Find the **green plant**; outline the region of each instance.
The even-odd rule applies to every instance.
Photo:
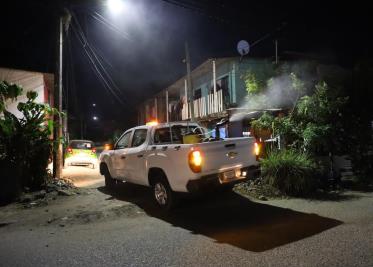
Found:
[[[266,112],[264,112],[262,116],[258,119],[253,121],[251,124],[254,129],[259,131],[260,130],[272,130],[274,119],[274,117],[268,113]]]
[[[246,71],[240,78],[244,81],[246,90],[249,95],[252,95],[260,93],[264,91],[264,90],[267,86],[267,81],[272,77],[275,75],[275,70],[273,64],[269,62],[264,62],[266,63],[257,63],[252,66],[249,67]]]
[[[305,195],[310,193],[315,189],[317,184],[316,173],[316,165],[307,154],[298,152],[294,150],[281,150],[279,151],[272,151],[266,158],[261,161],[262,174],[266,181],[272,186],[278,189],[285,194],[295,196]]]
[[[26,95],[28,100],[23,103],[19,103],[17,109],[23,114],[22,118],[18,118],[7,110],[4,103],[4,109],[0,118],[0,171],[2,175],[4,187],[1,193],[0,198],[7,199],[15,197],[26,187],[32,189],[39,189],[43,184],[47,176],[47,166],[51,153],[53,142],[51,138],[53,127],[53,123],[52,119],[54,114],[59,114],[56,110],[45,104],[34,102],[37,96],[36,92],[29,91]],[[15,98],[14,94],[11,98]]]
[[[5,104],[7,99],[13,100],[19,96],[22,92],[22,88],[19,86],[14,84],[10,84],[5,81],[0,81],[0,113],[4,111],[5,109]]]
[[[258,119],[251,122],[251,127],[252,131],[257,138],[267,139],[270,138],[273,128],[274,117],[266,112],[264,112],[262,116]]]
[[[258,93],[263,85],[263,82],[262,82],[256,78],[255,74],[251,72],[248,72],[245,76],[244,80],[247,91],[250,94],[254,94]]]

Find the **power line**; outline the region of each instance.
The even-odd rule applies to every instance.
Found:
[[[75,25],[72,25],[74,31],[82,45],[84,50],[86,54],[89,58],[94,67],[94,72],[100,77],[101,81],[105,86],[117,99],[121,104],[125,104],[133,108],[133,106],[124,99],[122,97],[126,97],[116,84],[107,71],[104,66],[100,59],[97,55],[87,39],[84,34],[77,18],[73,15],[74,20],[76,23],[78,28],[75,28]],[[99,66],[100,67],[96,66],[95,59]],[[100,69],[102,70],[105,75],[101,73]],[[123,96],[119,97],[118,93]]]
[[[115,98],[120,104],[125,105],[125,104],[121,98],[117,95],[106,80],[101,73],[99,69],[95,63],[93,59],[85,47],[84,41],[79,38],[81,38],[78,33],[74,25],[72,25],[72,28],[77,37],[81,44],[83,49],[91,64],[90,66],[96,75],[99,79],[99,80],[105,88],[109,90]]]
[[[106,26],[113,31],[117,33],[127,40],[130,41],[132,41],[129,34],[120,30],[119,28],[114,25],[104,17],[100,14],[97,12],[93,12],[93,14],[90,14],[92,18],[93,18],[99,22]]]
[[[81,37],[84,41],[86,46],[89,48],[91,53],[94,57],[109,80],[113,86],[117,91],[120,94],[124,97],[123,93],[116,84],[113,80],[109,74],[106,70],[99,58],[96,54],[94,50],[92,48],[90,43],[86,37],[85,36],[79,22],[77,18],[73,14],[74,18],[74,19],[78,26],[78,32],[80,33]]]

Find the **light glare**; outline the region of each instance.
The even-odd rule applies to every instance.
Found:
[[[116,14],[118,14],[122,12],[124,8],[124,4],[122,0],[108,0],[107,4],[109,9],[111,13]]]

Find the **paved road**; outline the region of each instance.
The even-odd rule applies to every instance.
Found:
[[[99,186],[103,186],[104,184],[104,177],[99,174],[99,169],[96,163],[96,168],[92,170],[91,166],[69,166],[63,169],[63,177],[65,177],[71,179],[77,187],[93,188],[97,188]]]
[[[348,192],[333,201],[310,201],[297,199],[255,202],[235,193],[209,195],[202,198],[183,201],[178,209],[168,215],[160,213],[150,202],[150,192],[144,188],[126,184],[120,185],[113,191],[107,191],[99,182],[96,187],[91,185],[85,194],[59,199],[47,206],[25,210],[20,209],[10,215],[8,207],[0,208],[0,215],[8,214],[8,218],[17,218],[16,223],[0,226],[0,266],[211,266],[373,266],[373,192]],[[57,221],[49,223],[44,222],[53,213]],[[102,177],[93,175],[92,180],[99,181]],[[82,183],[83,178],[78,175],[76,180]]]

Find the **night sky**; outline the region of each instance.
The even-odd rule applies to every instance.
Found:
[[[189,41],[192,67],[197,66],[209,57],[236,56],[236,43],[243,38],[252,43],[269,34],[268,37],[254,46],[248,56],[255,57],[274,57],[274,40],[278,39],[280,59],[296,53],[314,57],[325,62],[338,64],[347,68],[352,68],[356,62],[362,59],[372,58],[372,43],[368,9],[355,1],[345,4],[340,2],[294,1],[224,1],[150,0],[126,1],[123,14],[115,15],[109,12],[103,1],[79,1],[17,0],[1,2],[1,17],[0,66],[52,73],[55,69],[57,18],[60,10],[65,7],[71,11],[72,20],[64,45],[64,78],[65,102],[72,117],[82,114],[88,125],[96,125],[90,119],[93,113],[99,117],[102,123],[111,120],[120,128],[127,127],[136,121],[136,105],[173,82],[185,74],[186,67],[182,61],[184,57],[184,42]],[[104,86],[93,70],[93,66],[85,51],[98,58],[103,67],[110,77],[111,90]]]

